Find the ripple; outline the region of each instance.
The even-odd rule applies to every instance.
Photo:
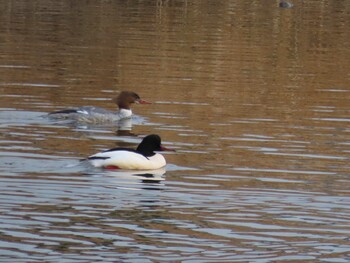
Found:
[[[61,86],[59,85],[43,83],[23,83],[17,82],[19,83],[0,83],[0,86],[19,86],[36,87],[44,87],[57,88]]]
[[[240,1],[172,1],[101,1],[73,6],[64,1],[46,0],[44,6],[29,4],[25,1],[2,1],[1,32],[1,65],[0,154],[0,262],[217,262],[350,262],[349,227],[349,142],[348,61],[345,57],[348,31],[344,1],[333,1],[330,9],[313,1],[304,1],[302,20],[299,12],[279,13],[275,1],[255,1],[251,5]],[[113,126],[80,125],[50,121],[44,112],[90,102],[102,107],[114,92],[126,88],[133,88],[144,98],[152,98],[156,102],[148,107],[136,107],[132,123],[122,133]],[[107,171],[86,166],[77,159],[97,151],[117,146],[134,147],[141,141],[135,134],[147,134],[157,132],[177,151],[166,155],[168,165],[160,171]]]

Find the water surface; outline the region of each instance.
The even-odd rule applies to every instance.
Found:
[[[350,128],[349,123],[349,1],[295,1],[292,9],[280,9],[277,1],[214,1],[210,2],[168,1],[62,1],[2,1],[0,21],[0,194],[0,260],[18,262],[160,262],[350,262],[349,223]],[[135,148],[143,136],[151,133],[161,134],[165,145],[176,150],[165,154],[168,163],[164,170],[138,174],[128,171],[105,171],[85,166],[79,160],[98,151],[118,146]],[[152,101],[152,105],[135,105],[131,129],[124,131],[114,125],[92,126],[53,122],[45,117],[47,112],[74,106],[91,105],[114,109],[111,99],[119,90],[133,90],[143,98]]]

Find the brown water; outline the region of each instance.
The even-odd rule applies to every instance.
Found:
[[[279,9],[277,1],[37,1],[0,1],[0,262],[176,262],[350,262],[350,117],[349,1],[295,0],[293,9]],[[103,149],[118,146],[135,147],[145,134],[159,133],[167,146],[174,148],[176,152],[166,154],[167,168],[151,177],[140,177],[133,173],[92,170],[80,164],[79,159]],[[150,105],[135,105],[132,131],[124,136],[113,126],[93,126],[59,124],[42,117],[48,112],[72,106],[93,105],[114,109],[111,99],[118,90],[132,90],[154,103]]]

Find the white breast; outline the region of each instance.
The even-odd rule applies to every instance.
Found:
[[[106,159],[92,159],[88,161],[94,166],[97,167],[116,166],[122,169],[135,170],[133,169],[139,170],[146,169],[144,170],[154,169],[158,169],[165,166],[166,164],[165,158],[161,154],[156,154],[150,157],[146,157],[141,154],[135,152],[129,151],[120,150],[116,151],[111,151],[99,153],[90,157],[109,157]]]
[[[131,109],[121,109],[118,111],[118,115],[120,119],[130,118],[132,117],[132,113]]]

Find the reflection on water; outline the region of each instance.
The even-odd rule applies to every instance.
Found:
[[[54,125],[58,125],[70,127],[70,128],[82,131],[108,129],[114,129],[117,136],[134,136],[136,135],[132,132],[132,128],[133,124],[141,124],[145,122],[144,118],[143,118],[139,116],[134,116],[131,118],[126,118],[115,122],[97,123],[90,123],[78,122],[74,120],[65,119],[61,120],[54,120],[50,119],[50,123]],[[44,115],[43,118],[47,118],[47,115]]]
[[[164,167],[159,169],[153,170],[138,170],[134,171],[130,170],[108,170],[98,168],[94,168],[90,165],[87,163],[82,163],[80,164],[84,166],[89,169],[83,173],[85,174],[94,175],[104,177],[109,176],[107,177],[115,178],[115,181],[118,183],[125,179],[129,183],[130,180],[135,180],[140,181],[146,183],[150,182],[154,183],[158,183],[164,180],[165,180],[166,168]]]
[[[147,2],[125,1],[80,2],[66,1],[6,1],[1,5],[0,30],[1,39],[0,64],[0,261],[33,262],[116,262],[157,262],[166,260],[177,262],[350,262],[349,229],[349,112],[349,27],[348,23],[349,1],[293,1],[293,8],[279,9],[279,1],[235,1],[189,2],[184,0]],[[151,133],[160,134],[166,144],[177,151],[164,154],[168,164],[164,170],[137,173],[128,171],[109,171],[85,167],[79,160],[94,152],[114,147],[135,147],[143,136]],[[148,107],[133,106],[134,117],[116,126],[75,125],[56,122],[42,116],[56,109],[92,105],[114,110],[116,106],[108,99],[119,90],[132,90],[155,102]]]

